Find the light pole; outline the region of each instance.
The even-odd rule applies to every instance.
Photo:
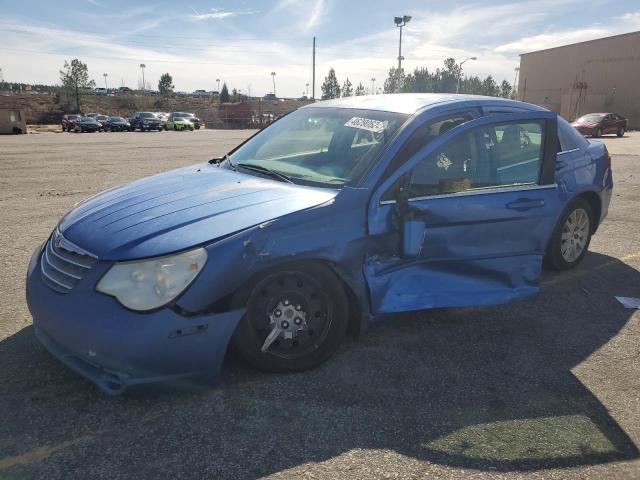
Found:
[[[374,94],[375,96],[376,92],[375,87],[375,83],[376,79],[372,77],[371,80],[372,84],[372,88],[371,90],[372,94]]]
[[[219,78],[216,79],[217,85],[217,90],[219,94],[220,91],[220,86],[219,88],[220,80]]]
[[[308,99],[309,89],[309,83],[306,83],[306,96]]]
[[[470,57],[464,60],[460,63],[460,69],[458,77],[456,89],[456,93],[459,93],[460,84],[460,80],[462,75],[462,67],[465,62],[469,60],[477,60],[477,57],[473,56],[475,57]]]
[[[273,92],[275,98],[276,96],[276,91],[275,80],[276,72],[271,72],[271,74],[273,82]]]
[[[515,75],[513,86],[513,91],[515,92],[516,98],[517,100],[517,95],[518,93],[516,87],[520,67],[514,67]]]
[[[146,67],[146,65],[142,63],[141,62],[140,67],[142,71],[142,87],[143,93],[146,89],[145,84],[144,70]]]
[[[397,77],[396,82],[396,91],[399,92],[401,87],[400,83],[401,75],[401,66],[403,58],[401,49],[402,41],[402,29],[412,18],[411,16],[405,15],[401,17],[394,17],[394,22],[400,30],[399,37],[398,64],[398,68],[396,74]]]
[[[107,73],[103,73],[103,75],[105,83],[105,90],[109,91],[108,90],[107,79],[108,75]]]

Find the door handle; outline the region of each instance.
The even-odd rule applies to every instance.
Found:
[[[506,203],[506,208],[515,210],[522,211],[528,210],[534,208],[542,208],[545,204],[544,200],[540,199],[519,199],[515,201],[507,204]]]

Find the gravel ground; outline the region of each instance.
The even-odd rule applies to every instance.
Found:
[[[315,371],[289,375],[264,375],[230,358],[225,364],[222,387],[164,386],[135,390],[125,396],[110,398],[54,360],[35,340],[24,296],[24,277],[31,252],[45,239],[61,215],[81,199],[113,185],[222,154],[252,132],[207,130],[196,132],[97,134],[38,134],[0,138],[0,288],[3,293],[0,316],[0,479],[241,478],[513,478],[640,479],[640,314],[619,305],[613,295],[640,297],[640,132],[605,140],[613,155],[615,192],[610,215],[598,231],[583,265],[569,273],[544,274],[541,294],[531,300],[495,307],[443,310],[395,316],[373,327],[365,336],[347,341],[332,360]]]

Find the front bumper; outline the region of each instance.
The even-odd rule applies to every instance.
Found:
[[[93,286],[111,265],[100,261],[69,293],[62,294],[52,290],[41,280],[40,265],[41,250],[32,256],[27,275],[27,301],[37,337],[53,356],[84,377],[95,383],[104,392],[111,395],[121,394],[128,386],[177,379],[205,374],[210,377],[218,378],[229,340],[244,313],[243,309],[222,313],[186,317],[167,307],[148,313],[138,313],[122,307],[115,298],[96,292]]]

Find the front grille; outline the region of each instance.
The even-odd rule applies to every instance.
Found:
[[[91,268],[95,266],[97,262],[97,258],[77,247],[68,241],[56,230],[47,242],[46,246],[42,255],[40,264],[41,270],[41,275],[44,283],[54,290],[60,293],[67,293],[75,287],[76,285]]]

